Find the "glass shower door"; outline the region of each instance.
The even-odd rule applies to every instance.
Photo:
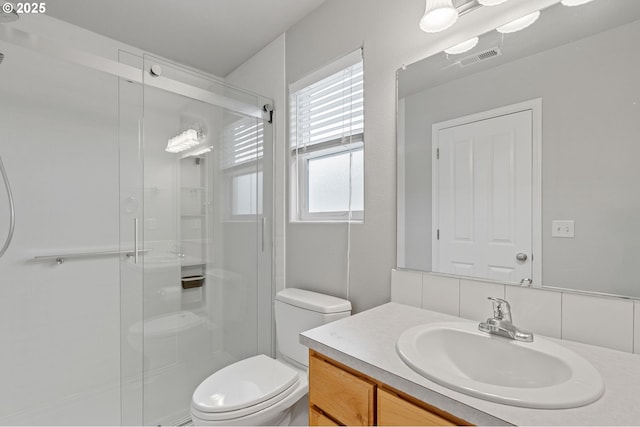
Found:
[[[0,262],[0,335],[3,341],[0,356],[0,425],[111,425],[120,423],[119,285],[119,263],[118,244],[118,97],[118,79],[106,73],[85,67],[13,43],[7,27],[0,44],[0,51],[4,56],[0,69],[0,152],[10,181],[15,202],[16,221],[14,238]],[[8,233],[10,217],[4,184],[0,182],[0,246]],[[26,39],[35,46],[37,37]]]
[[[139,192],[138,227],[140,274],[122,278],[131,284],[132,303],[127,303],[132,319],[123,328],[126,362],[132,372],[139,371],[139,387],[130,387],[130,423],[135,423],[137,410],[144,425],[175,425],[187,422],[190,417],[190,402],[193,391],[207,376],[235,361],[262,352],[271,354],[271,291],[270,204],[270,200],[271,167],[266,165],[265,156],[271,159],[271,125],[261,119],[220,106],[231,99],[255,105],[262,100],[253,95],[231,89],[204,76],[152,57],[143,60],[142,109],[140,136],[143,164]],[[123,230],[134,228],[134,218],[122,219]],[[129,86],[128,95],[135,99],[136,92]],[[130,118],[128,135],[132,137],[133,123]]]

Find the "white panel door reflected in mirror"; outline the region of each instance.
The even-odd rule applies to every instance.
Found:
[[[432,263],[434,272],[481,278],[504,282],[519,283],[533,277],[531,253],[534,239],[539,239],[539,233],[535,233],[532,221],[533,171],[533,110],[522,104],[439,123],[433,125],[433,145],[436,155],[432,157],[433,181],[432,201],[434,234]]]

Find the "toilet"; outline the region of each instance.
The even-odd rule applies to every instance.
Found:
[[[239,361],[216,372],[203,381],[194,392],[191,405],[192,421],[195,426],[234,425],[307,425],[308,359],[308,349],[299,343],[299,333],[351,315],[351,303],[346,300],[305,290],[290,288],[276,293],[274,305],[278,354],[276,359],[263,355],[259,355]]]

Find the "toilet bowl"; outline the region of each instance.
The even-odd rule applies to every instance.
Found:
[[[291,418],[291,407],[308,393],[308,383],[306,370],[299,369],[283,360],[273,359],[264,355],[258,355],[235,363],[215,373],[205,380],[194,392],[191,412],[194,425],[289,425]]]
[[[349,301],[334,297],[298,289],[286,289],[277,294],[274,305],[276,317],[276,334],[278,346],[282,357],[276,359],[263,355],[254,356],[234,363],[212,374],[199,385],[193,395],[191,409],[193,424],[197,426],[232,425],[307,425],[307,397],[308,387],[307,364],[307,349],[298,342],[299,333],[312,328],[350,315],[351,305]]]

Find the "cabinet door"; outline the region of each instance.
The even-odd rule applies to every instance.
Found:
[[[383,389],[378,389],[377,406],[377,413],[378,425],[383,426],[452,426],[456,424],[419,406],[413,404]]]
[[[313,408],[310,408],[309,413],[309,426],[339,426],[339,425],[319,411]]]
[[[310,407],[316,406],[336,420],[343,424],[351,426],[362,426],[373,425],[374,419],[374,405],[375,385],[328,362],[312,354],[310,358],[309,373],[309,397]]]

